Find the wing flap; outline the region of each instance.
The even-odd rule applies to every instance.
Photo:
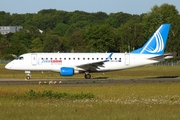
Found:
[[[99,69],[99,67],[105,67],[103,65],[105,61],[98,61],[100,62],[89,63],[76,66],[83,69],[85,69],[87,71],[92,71],[90,70],[97,71],[95,70]]]

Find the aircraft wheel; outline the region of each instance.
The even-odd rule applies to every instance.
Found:
[[[26,76],[26,79],[29,80],[30,78],[30,76]]]
[[[85,74],[85,78],[88,79],[92,78],[91,77],[91,75],[89,74]]]

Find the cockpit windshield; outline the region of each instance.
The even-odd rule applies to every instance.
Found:
[[[15,59],[17,60],[24,60],[24,57],[22,56],[20,56]]]

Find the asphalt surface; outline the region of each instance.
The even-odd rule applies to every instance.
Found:
[[[50,85],[67,86],[80,86],[97,85],[103,85],[120,84],[144,84],[142,83],[151,84],[159,84],[176,83],[180,83],[180,78],[144,78],[142,79],[32,79],[28,80],[20,79],[0,79],[0,85]]]

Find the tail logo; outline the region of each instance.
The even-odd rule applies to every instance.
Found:
[[[170,24],[162,24],[151,37],[143,46],[144,47],[142,47],[131,52],[131,53],[142,54],[155,54],[159,55],[164,54],[164,52],[166,45],[167,40],[169,31],[170,29]]]
[[[146,52],[153,53],[158,53],[164,50],[164,44],[162,36],[160,32],[159,33],[160,28],[159,30],[155,32],[153,36],[149,41],[147,45],[145,46],[144,50],[141,51],[141,54],[145,49]]]

